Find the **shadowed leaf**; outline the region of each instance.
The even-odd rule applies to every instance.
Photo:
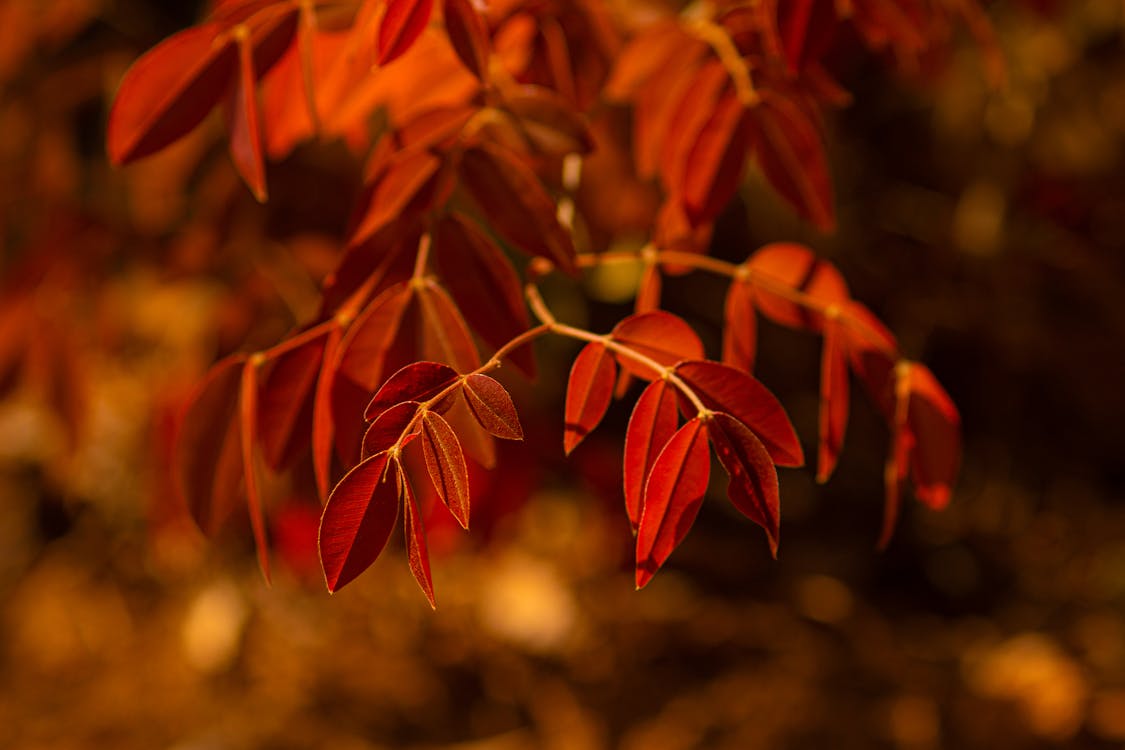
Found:
[[[849,414],[849,385],[847,363],[842,340],[841,322],[836,318],[829,318],[824,324],[821,362],[820,397],[818,420],[819,443],[818,448],[817,482],[826,482],[836,465],[843,443]]]
[[[488,61],[490,50],[490,42],[486,25],[469,0],[444,0],[443,11],[446,30],[450,41],[459,60],[480,80],[487,81],[489,72]]]
[[[377,60],[379,65],[386,65],[406,52],[426,27],[432,10],[433,0],[387,0],[386,9],[379,29],[377,43]]]
[[[730,478],[728,496],[734,506],[747,517],[764,528],[768,537],[771,553],[776,559],[779,537],[780,511],[778,482],[775,467],[766,449],[752,431],[736,419],[721,412],[714,412],[707,423],[707,433],[719,459]]]
[[[757,340],[757,317],[754,309],[752,288],[748,283],[736,278],[730,283],[724,305],[724,317],[722,357],[723,363],[749,373],[753,372]]]
[[[240,418],[241,452],[248,510],[260,567],[267,583],[270,579],[270,568],[261,497],[257,476],[255,447],[257,442],[258,404],[258,365],[252,357],[243,366],[240,381]]]

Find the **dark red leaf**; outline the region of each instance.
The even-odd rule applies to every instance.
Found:
[[[266,581],[270,581],[270,569],[269,558],[262,507],[262,500],[258,483],[255,448],[257,441],[258,409],[258,362],[252,357],[243,365],[240,382],[240,416],[241,452],[248,510],[255,542],[259,564]]]
[[[751,255],[746,264],[754,291],[755,302],[763,315],[784,326],[819,331],[823,326],[824,314],[808,304],[799,304],[792,299],[795,292],[822,307],[833,305],[840,307],[849,301],[849,292],[845,281],[834,265],[817,257],[805,246],[793,243],[772,243],[764,246]]]
[[[402,439],[400,447],[409,443],[418,433],[418,426],[415,424],[409,435],[404,438],[404,433],[416,415],[419,404],[414,401],[406,401],[386,409],[371,423],[364,436],[362,443],[362,454],[363,458],[388,450]]]
[[[775,467],[765,447],[749,428],[736,419],[722,412],[714,412],[707,422],[707,433],[724,468],[729,476],[728,495],[733,505],[747,517],[764,528],[767,534],[772,555],[776,558],[779,538],[780,511],[778,482]]]
[[[636,99],[634,119],[634,156],[638,175],[646,178],[658,175],[665,141],[676,113],[676,107],[690,89],[700,67],[700,59],[706,48],[702,43],[687,37],[680,49],[666,58]]]
[[[360,199],[360,210],[349,237],[349,245],[362,243],[403,213],[408,204],[415,198],[438,172],[442,160],[425,150],[402,152],[391,158],[374,183],[366,187]]]
[[[253,55],[248,38],[242,38],[237,43],[239,62],[238,73],[229,97],[227,123],[229,134],[229,147],[232,160],[243,179],[259,202],[266,202],[267,195],[260,108],[257,94]]]
[[[674,371],[697,395],[706,408],[729,414],[749,427],[765,446],[774,462],[782,466],[801,466],[804,462],[802,448],[788,416],[774,395],[754,377],[740,370],[712,361],[681,362]]]
[[[523,85],[505,97],[504,107],[517,118],[520,128],[532,147],[541,154],[554,157],[562,157],[572,153],[585,154],[593,150],[593,137],[587,122],[568,100],[551,90],[539,86]]]
[[[677,431],[660,452],[653,466],[645,486],[643,509],[636,541],[636,585],[638,589],[644,587],[688,533],[700,508],[708,486],[710,461],[703,420],[697,417],[690,420]]]
[[[368,305],[363,312],[349,327],[340,344],[340,354],[339,372],[368,392],[374,390],[383,377],[385,357],[401,327],[406,310],[414,295],[413,287],[408,282],[402,282],[387,289]]]
[[[642,515],[645,484],[658,455],[677,429],[676,394],[665,379],[657,379],[648,385],[636,403],[627,428],[624,451],[623,472],[626,510],[634,531],[638,529]]]
[[[888,420],[892,419],[895,400],[892,373],[900,354],[894,337],[868,309],[859,303],[849,302],[841,307],[841,340],[852,369],[878,407]]]
[[[423,521],[408,477],[405,472],[400,472],[399,477],[401,484],[400,493],[403,497],[404,527],[409,566],[414,577],[426,596],[432,608],[436,608],[431,572]]]
[[[464,529],[469,529],[470,502],[467,467],[460,443],[450,425],[438,414],[426,410],[422,417],[422,442],[428,473],[440,498]]]
[[[195,128],[225,95],[238,71],[238,54],[231,39],[222,37],[223,31],[217,24],[203,24],[180,32],[168,38],[140,58],[125,74],[110,112],[107,127],[107,151],[112,162],[119,165],[147,156],[174,142]]]
[[[952,400],[927,367],[914,362],[910,367],[910,399],[907,420],[913,439],[911,474],[915,495],[921,502],[934,509],[942,509],[948,504],[952,487],[959,469],[961,449],[960,428],[960,416]]]
[[[259,396],[258,425],[262,454],[268,466],[277,471],[287,468],[308,445],[311,433],[313,396],[314,388],[321,365],[327,336],[319,336],[282,354],[271,364],[261,384]]]
[[[602,419],[612,399],[616,369],[612,357],[604,344],[600,342],[591,342],[582,349],[574,362],[569,376],[565,408],[564,450],[568,455]]]
[[[750,116],[737,96],[732,91],[720,100],[690,151],[683,180],[682,193],[685,212],[694,227],[713,221],[732,198],[738,187],[753,137]]]
[[[411,150],[416,151],[426,149],[444,150],[479,110],[476,106],[452,105],[429,110],[416,116],[398,130],[396,134],[399,148],[403,150]]]
[[[849,414],[849,385],[847,363],[842,338],[842,324],[838,318],[832,316],[826,320],[823,332],[823,344],[821,362],[820,397],[818,424],[819,439],[817,477],[817,482],[825,482],[834,471],[843,443]]]
[[[444,18],[446,30],[453,49],[462,63],[480,80],[487,81],[489,77],[489,65],[490,43],[486,24],[469,0],[444,0]]]
[[[388,408],[407,401],[425,402],[457,381],[459,377],[456,371],[444,364],[427,361],[420,361],[402,368],[392,375],[376,393],[369,403],[365,412],[365,419],[372,420]]]
[[[506,389],[498,382],[491,377],[481,374],[468,375],[463,382],[462,389],[467,405],[473,416],[483,429],[495,437],[511,440],[523,440],[523,433],[514,404]]]
[[[612,340],[627,347],[665,367],[669,367],[680,361],[701,359],[704,355],[703,345],[695,331],[679,317],[662,310],[654,310],[649,312],[631,315],[616,325],[610,335]],[[635,376],[648,380],[659,377],[660,373],[648,365],[618,352],[617,359],[622,368]]]
[[[385,13],[378,32],[377,49],[377,61],[379,65],[386,65],[406,52],[426,27],[432,11],[433,0],[387,0]]]
[[[510,260],[474,222],[455,213],[442,220],[435,231],[433,253],[439,273],[451,296],[484,341],[497,348],[529,328],[530,324],[520,279]],[[534,362],[531,348],[521,347],[511,354],[512,362],[530,376],[534,376]]]
[[[177,487],[197,525],[206,534],[213,534],[233,509],[241,488],[242,468],[240,441],[240,421],[237,417],[241,384],[241,370],[246,360],[245,355],[235,355],[215,364],[190,398],[177,434],[174,455]]]
[[[388,466],[388,453],[381,453],[366,459],[347,473],[332,491],[322,515],[319,538],[320,557],[328,590],[334,592],[353,580],[376,560],[386,545],[397,518],[401,483],[398,478],[399,468]]]
[[[676,106],[662,145],[662,155],[660,161],[660,173],[664,184],[670,192],[681,192],[688,173],[695,170],[697,165],[690,161],[690,154],[701,133],[715,111],[720,97],[728,86],[729,76],[721,61],[714,59],[705,61],[696,74],[692,84]]]
[[[323,362],[314,393],[312,443],[314,471],[319,497],[327,500],[332,470],[332,457],[333,443],[336,433],[332,407],[333,388],[340,364],[342,331],[337,326],[329,334],[323,353]]]
[[[554,202],[544,189],[536,176],[523,162],[495,146],[483,144],[465,151],[460,170],[463,183],[495,231],[517,248],[532,255],[546,258],[568,273],[576,273],[575,252],[570,234],[558,221]]]
[[[465,320],[457,306],[442,287],[433,280],[428,280],[418,288],[416,296],[419,311],[422,317],[422,327],[421,356],[426,359],[448,363],[461,372],[473,371],[480,366],[479,354]]]
[[[753,292],[750,284],[736,277],[729,286],[724,307],[723,348],[723,363],[750,373],[754,367],[757,339],[757,319],[753,302]]]

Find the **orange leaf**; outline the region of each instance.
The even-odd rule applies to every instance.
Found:
[[[112,163],[121,165],[151,154],[174,142],[195,128],[228,91],[238,69],[238,54],[234,45],[217,24],[204,24],[180,32],[166,39],[143,56],[125,73],[109,115],[107,129],[107,150]]]
[[[397,476],[389,476],[388,453],[381,453],[366,459],[346,474],[333,490],[324,509],[320,525],[319,546],[321,561],[328,590],[334,592],[353,580],[376,560],[386,545],[397,518],[399,499],[402,485]]]
[[[776,469],[765,447],[749,428],[730,415],[715,411],[707,422],[707,433],[723,467],[729,475],[728,496],[734,506],[747,517],[764,528],[767,534],[772,556],[776,558],[779,538],[780,502]]]
[[[683,179],[682,194],[685,211],[692,225],[697,226],[713,221],[736,193],[752,140],[752,131],[747,111],[732,91],[722,98],[712,111],[711,117],[701,130],[687,157],[688,166]]]
[[[378,56],[377,61],[379,65],[386,65],[406,52],[426,27],[432,11],[433,0],[387,0],[385,14],[379,29],[377,43]]]
[[[801,466],[804,461],[802,449],[788,416],[774,395],[754,377],[740,370],[713,361],[692,361],[678,364],[674,371],[697,395],[706,408],[728,414],[749,427],[766,447],[774,463],[783,466]]]
[[[679,192],[689,173],[694,172],[699,166],[690,160],[691,150],[715,111],[721,95],[729,83],[729,75],[721,62],[716,59],[706,61],[698,71],[692,83],[674,110],[662,147],[660,163],[661,177],[666,188],[673,192]]]
[[[229,145],[231,157],[239,173],[259,202],[266,202],[267,195],[260,112],[257,94],[252,50],[248,38],[241,38],[237,45],[239,56],[239,71],[229,97],[227,122],[229,134]]]
[[[268,371],[261,383],[259,399],[258,429],[263,457],[270,468],[278,471],[291,466],[301,451],[307,447],[311,429],[313,392],[323,357],[326,336],[321,335],[278,356],[269,367]]]
[[[446,420],[434,412],[427,411],[422,414],[422,444],[428,472],[439,497],[463,528],[468,529],[469,525],[470,502],[467,467],[461,447],[456,435]]]
[[[432,579],[423,521],[408,477],[405,472],[400,472],[399,479],[401,484],[400,493],[403,497],[404,527],[409,566],[414,577],[426,596],[432,608],[436,608]]]
[[[257,441],[258,407],[258,397],[257,364],[252,357],[243,366],[241,375],[240,406],[241,451],[248,509],[260,567],[267,583],[270,579],[270,566],[263,514],[255,460],[255,445]]]
[[[402,282],[381,293],[349,327],[340,344],[340,354],[339,372],[368,392],[373,391],[383,376],[385,356],[401,326],[405,312],[413,296],[413,287],[408,283]]]
[[[616,325],[610,335],[612,340],[653,360],[662,366],[669,367],[680,361],[700,359],[705,355],[703,345],[695,331],[679,317],[662,310],[654,310],[649,312],[631,315]],[[617,359],[623,369],[636,376],[648,380],[659,377],[660,373],[653,370],[650,366],[619,353]]]
[[[666,380],[657,379],[647,386],[636,403],[628,424],[625,441],[623,465],[624,487],[626,510],[634,531],[639,527],[643,509],[645,483],[658,455],[677,429],[677,416],[675,391],[670,389]]]
[[[576,358],[569,375],[565,408],[564,450],[568,455],[601,420],[609,406],[612,396],[616,369],[612,357],[604,344],[600,342],[591,342],[584,347]]]
[[[463,381],[462,391],[469,409],[480,426],[496,437],[511,440],[523,440],[523,432],[512,400],[506,389],[498,382],[492,378],[482,374],[472,374]]]
[[[653,466],[645,486],[643,509],[636,539],[636,587],[643,588],[688,533],[699,511],[708,486],[710,463],[706,432],[702,419],[697,417],[690,420],[677,431],[660,452]]]
[[[480,80],[487,81],[489,76],[489,62],[490,44],[487,27],[480,15],[469,0],[444,0],[444,17],[447,34],[455,52],[462,63]]]
[[[826,482],[834,470],[843,444],[849,414],[849,385],[847,365],[843,343],[842,323],[836,318],[828,318],[824,325],[821,365],[818,429],[819,434],[817,482]]]
[[[798,293],[822,306],[835,305],[840,306],[850,301],[846,282],[834,265],[819,258],[803,245],[779,242],[766,245],[752,254],[744,266],[749,269],[754,290],[755,301],[762,314],[779,324],[790,327],[818,331],[823,327],[824,314],[808,306],[792,301],[790,291]]]
[[[415,197],[427,198],[424,189],[436,175],[441,165],[441,160],[426,150],[401,152],[392,158],[375,182],[365,188],[360,199],[361,208],[354,222],[354,227],[349,234],[349,246],[362,243],[403,213]]]
[[[724,306],[724,318],[722,356],[723,363],[745,371],[749,373],[753,371],[756,353],[757,333],[757,319],[753,303],[753,293],[751,285],[736,277],[729,286]]]

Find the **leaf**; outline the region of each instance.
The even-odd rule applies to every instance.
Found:
[[[418,288],[416,297],[423,324],[422,329],[421,354],[423,358],[448,363],[459,371],[471,371],[480,366],[479,354],[465,320],[457,306],[442,287],[430,278]]]
[[[564,271],[573,275],[577,273],[574,246],[569,232],[558,223],[555,204],[532,171],[520,160],[491,144],[482,144],[465,151],[461,161],[460,174],[464,185],[495,231],[517,248],[531,255],[547,258]]]
[[[831,177],[821,136],[810,115],[796,102],[777,96],[762,99],[759,105],[749,110],[747,121],[750,125],[756,157],[765,175],[775,190],[821,231],[829,233],[835,226]]]
[[[377,43],[377,61],[380,66],[386,65],[406,52],[426,27],[432,11],[433,0],[387,0],[385,13],[379,28]]]
[[[177,433],[174,452],[176,484],[195,522],[205,534],[213,534],[233,509],[239,492],[242,468],[240,448],[240,420],[236,418],[241,390],[241,369],[246,360],[245,355],[234,355],[215,364],[190,397]]]
[[[292,465],[301,451],[308,446],[311,432],[313,395],[325,348],[326,336],[322,335],[279,355],[269,367],[259,390],[258,430],[263,458],[271,469],[279,471]]]
[[[635,405],[627,427],[624,450],[623,471],[626,510],[634,532],[638,529],[643,510],[645,484],[658,455],[677,429],[676,394],[665,379],[656,379],[645,388]]]
[[[255,357],[251,357],[243,364],[240,381],[240,416],[241,452],[248,510],[260,567],[267,584],[270,580],[270,566],[260,492],[255,461],[255,446],[257,442],[258,407],[258,389],[257,372],[258,364]]]
[[[489,77],[489,64],[490,44],[487,27],[480,15],[469,0],[443,0],[443,12],[446,30],[451,44],[459,60],[481,81],[487,81]]]
[[[675,433],[657,457],[645,486],[643,509],[636,539],[636,587],[643,588],[688,533],[700,508],[708,486],[710,463],[706,432],[702,419],[697,417],[690,420]]]
[[[133,64],[123,77],[109,115],[107,127],[107,152],[112,163],[122,165],[157,152],[192,131],[218,103],[226,93],[237,72],[239,55],[234,46],[217,24],[204,24],[177,33],[160,43]]]
[[[333,441],[336,433],[332,409],[332,394],[340,363],[341,328],[337,327],[331,330],[324,348],[321,370],[314,393],[312,443],[314,472],[319,497],[327,500],[331,474],[331,468]]]
[[[374,183],[365,188],[360,199],[360,208],[348,241],[350,245],[362,243],[402,214],[415,197],[422,195],[426,186],[439,171],[441,160],[426,150],[401,152],[393,157]]]
[[[463,528],[468,529],[469,525],[470,500],[467,468],[460,444],[454,431],[440,415],[426,410],[422,416],[422,444],[428,472],[439,497]]]
[[[637,174],[644,178],[655,177],[659,171],[665,141],[676,113],[676,106],[687,94],[696,78],[701,64],[699,58],[704,50],[702,44],[693,39],[688,39],[680,51],[666,59],[660,69],[653,74],[653,79],[640,94],[635,104],[634,125],[634,156]]]
[[[426,596],[432,608],[436,609],[435,599],[424,527],[415,496],[408,477],[405,472],[400,472],[399,479],[401,483],[400,492],[403,498],[404,528],[409,565],[412,574]]]
[[[454,212],[439,223],[434,233],[433,255],[441,277],[450,294],[472,326],[489,345],[498,348],[530,327],[520,279],[510,260],[474,222]],[[512,353],[511,360],[531,377],[535,374],[531,348],[521,347]]]
[[[754,288],[754,299],[762,315],[781,325],[820,332],[824,323],[824,314],[794,301],[789,291],[795,292],[822,306],[842,306],[850,300],[846,282],[834,265],[817,257],[805,246],[793,243],[771,243],[754,252],[745,264]]]
[[[753,303],[754,297],[752,287],[740,278],[734,278],[729,286],[724,305],[724,318],[722,356],[723,363],[749,373],[753,372],[756,353],[757,333],[757,319]]]
[[[841,307],[841,342],[846,352],[850,366],[880,410],[888,420],[892,419],[895,399],[892,374],[899,357],[898,347],[893,335],[875,317],[866,307],[859,303],[849,302]]]
[[[560,158],[569,154],[587,154],[594,148],[593,138],[587,121],[571,102],[552,90],[539,86],[523,85],[507,95],[503,106],[517,119],[520,129],[531,146],[540,153],[548,157]]]
[[[772,555],[776,560],[779,537],[780,501],[776,469],[765,447],[749,428],[730,415],[715,411],[707,422],[707,433],[723,467],[729,475],[728,496],[734,506],[747,517],[764,528],[767,534]]]
[[[444,413],[444,417],[453,429],[459,436],[466,455],[474,460],[486,469],[491,469],[496,466],[497,452],[495,441],[490,433],[485,428],[481,426],[465,401],[458,399],[450,399],[448,411]]]
[[[427,361],[422,361],[405,366],[393,374],[376,393],[368,405],[364,415],[366,419],[373,419],[391,407],[406,401],[425,402],[457,381],[459,377],[456,371],[444,364]]]
[[[914,363],[910,365],[910,398],[907,419],[913,440],[911,472],[915,496],[930,508],[940,510],[948,504],[952,487],[958,472],[961,455],[960,416],[953,402],[929,369],[922,364]]]
[[[364,458],[390,449],[402,439],[400,447],[410,443],[418,433],[418,425],[404,438],[404,433],[417,413],[419,403],[415,401],[407,401],[391,407],[382,412],[371,424],[365,433],[362,443],[362,454]]]
[[[569,376],[565,407],[564,449],[568,456],[588,433],[594,429],[604,416],[612,398],[616,368],[607,347],[602,342],[591,342],[582,349],[574,362]]]
[[[849,384],[846,358],[842,340],[841,322],[836,318],[831,317],[825,322],[821,363],[820,398],[818,420],[819,431],[817,481],[826,482],[835,468],[843,443],[848,419],[849,405]]]
[[[402,282],[386,290],[368,305],[363,312],[349,327],[340,344],[341,353],[339,367],[340,373],[370,393],[376,388],[383,376],[386,353],[391,346],[402,324],[405,312],[414,295],[414,288],[407,282]]]
[[[228,100],[227,117],[229,135],[229,148],[232,160],[242,178],[260,203],[266,202],[267,194],[260,108],[257,95],[253,55],[248,35],[239,38],[237,45],[239,62],[238,71]]]
[[[462,392],[470,411],[480,426],[495,437],[511,440],[523,440],[523,433],[514,404],[506,389],[498,382],[491,377],[481,374],[473,374],[466,377],[462,384]]]
[[[397,476],[391,476],[388,453],[381,453],[364,460],[345,475],[332,491],[322,515],[318,542],[322,565],[328,590],[334,592],[353,580],[376,560],[386,545],[397,518],[401,484]],[[393,473],[397,474],[399,470],[396,464]]]
[[[687,161],[688,166],[683,179],[682,194],[685,211],[692,225],[697,226],[713,221],[732,198],[738,187],[746,159],[752,143],[753,133],[749,112],[732,91],[720,99],[691,149]]]
[[[725,67],[719,59],[711,59],[703,63],[690,86],[674,109],[661,149],[660,172],[663,183],[670,192],[681,192],[689,170],[694,171],[697,165],[690,160],[690,154],[701,133],[711,118],[730,79]]]
[[[775,464],[782,466],[801,466],[804,462],[802,448],[788,416],[774,395],[754,377],[740,370],[713,361],[691,361],[678,364],[674,373],[694,391],[707,409],[727,413],[750,428],[765,446]]]
[[[613,341],[627,347],[665,367],[669,367],[680,361],[700,359],[704,356],[704,348],[697,334],[687,323],[676,316],[661,309],[629,316],[616,325],[609,336]],[[623,369],[640,378],[651,380],[660,376],[660,372],[654,371],[652,367],[618,352],[617,359]]]

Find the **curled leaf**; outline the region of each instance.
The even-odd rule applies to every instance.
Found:
[[[750,373],[753,369],[756,354],[757,336],[757,319],[753,302],[753,294],[751,286],[743,280],[735,277],[729,286],[724,305],[724,318],[722,354],[723,363]]]

